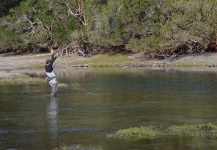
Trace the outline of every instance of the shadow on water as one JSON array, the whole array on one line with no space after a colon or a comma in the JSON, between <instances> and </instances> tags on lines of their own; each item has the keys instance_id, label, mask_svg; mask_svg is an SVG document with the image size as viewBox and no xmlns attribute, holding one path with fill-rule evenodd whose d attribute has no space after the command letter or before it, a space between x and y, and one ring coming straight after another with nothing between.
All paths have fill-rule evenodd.
<instances>
[{"instance_id":1,"label":"shadow on water","mask_svg":"<svg viewBox=\"0 0 217 150\"><path fill-rule=\"evenodd\" d=\"M198 123L216 122L217 96L217 77L215 71L202 71L198 70L194 71L174 70L158 70L127 68L120 69L110 68L101 68L99 69L81 69L57 70L58 81L60 84L57 97L49 97L50 92L50 88L47 83L40 85L0 85L0 149L33 149L52 149L66 146L72 148L76 145L82 145L82 149L101 148L106 150L115 149L115 150L138 149L212 149L217 147L217 145L214 138L173 137L169 136L164 138L143 140L134 142L106 139L107 133L112 133L120 129L145 125L167 125L189 123L193 124ZM43 77L43 72L37 72L36 77Z\"/></svg>"}]
</instances>

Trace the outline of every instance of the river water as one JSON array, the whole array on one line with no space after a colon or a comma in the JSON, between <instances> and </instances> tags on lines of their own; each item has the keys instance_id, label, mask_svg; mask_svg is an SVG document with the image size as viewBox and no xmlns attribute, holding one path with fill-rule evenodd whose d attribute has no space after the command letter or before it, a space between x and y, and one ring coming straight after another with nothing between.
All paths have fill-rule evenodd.
<instances>
[{"instance_id":1,"label":"river water","mask_svg":"<svg viewBox=\"0 0 217 150\"><path fill-rule=\"evenodd\" d=\"M21 149L51 150L51 149L68 147L72 149L79 145L83 149L123 150L134 149L140 150L163 149L177 149L181 150L204 149L208 150L217 149L217 145L216 138L206 137L164 137L157 139L146 139L138 141L131 141L108 139L106 134L110 134L120 129L145 125L169 125L189 123L193 124L202 123L216 123L217 119L217 76L216 71L202 70L191 71L168 69L164 70L119 68L102 68L98 69L77 69L57 70L59 84L57 97L49 97L50 91L50 86L46 83L39 85L0 85L0 149L8 149L12 150ZM42 76L41 72L35 72L35 76Z\"/></svg>"}]
</instances>

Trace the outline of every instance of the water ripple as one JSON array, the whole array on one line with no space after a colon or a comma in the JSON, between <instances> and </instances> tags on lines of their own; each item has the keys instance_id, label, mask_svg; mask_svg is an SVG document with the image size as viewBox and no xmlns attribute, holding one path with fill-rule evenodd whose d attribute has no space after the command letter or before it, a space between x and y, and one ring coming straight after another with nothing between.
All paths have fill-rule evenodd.
<instances>
[{"instance_id":1,"label":"water ripple","mask_svg":"<svg viewBox=\"0 0 217 150\"><path fill-rule=\"evenodd\" d=\"M29 95L26 93L10 93L7 95L15 97L24 97Z\"/></svg>"}]
</instances>

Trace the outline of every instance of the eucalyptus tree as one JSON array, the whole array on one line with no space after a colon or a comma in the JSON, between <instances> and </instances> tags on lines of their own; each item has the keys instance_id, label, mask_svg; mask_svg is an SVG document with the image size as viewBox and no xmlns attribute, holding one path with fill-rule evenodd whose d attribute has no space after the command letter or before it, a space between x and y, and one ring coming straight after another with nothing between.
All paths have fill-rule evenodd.
<instances>
[{"instance_id":1,"label":"eucalyptus tree","mask_svg":"<svg viewBox=\"0 0 217 150\"><path fill-rule=\"evenodd\" d=\"M33 45L40 47L47 44L52 45L57 45L62 46L63 44L71 42L71 37L72 33L79 25L78 21L76 20L78 17L70 15L69 11L70 6L69 6L67 1L63 0L40 0L38 1L32 0L21 1L20 6L21 7L17 7L11 10L11 17L8 17L8 21L10 22L10 26L5 27L4 32L7 30L14 32L14 38L16 45L14 45L15 50L20 47L22 49L28 48ZM70 11L78 11L72 8ZM6 20L4 17L2 22ZM11 37L12 35L7 34Z\"/></svg>"},{"instance_id":2,"label":"eucalyptus tree","mask_svg":"<svg viewBox=\"0 0 217 150\"><path fill-rule=\"evenodd\" d=\"M216 40L216 32L217 18L216 20L217 10L215 9L217 6L217 1L215 0L195 0L191 1L175 0L170 0L168 4L164 5L165 9L166 9L171 12L170 18L169 22L165 23L161 28L161 33L166 40L167 44L169 45L173 45L173 47L190 41L190 42L199 43L204 47L203 50L205 50L206 49L208 44L211 43Z\"/></svg>"},{"instance_id":3,"label":"eucalyptus tree","mask_svg":"<svg viewBox=\"0 0 217 150\"><path fill-rule=\"evenodd\" d=\"M87 8L88 12L87 14L89 23L88 26L89 35L88 35L90 42L101 45L116 45L114 46L122 45L126 45L128 49L139 50L150 49L154 49L155 45L153 42L157 37L159 31L158 30L160 26L161 21L159 16L159 12L161 5L160 1L146 0L148 1L137 0L133 1L129 0L122 0L118 1L114 0L107 1L99 2L92 1L88 2Z\"/></svg>"}]
</instances>

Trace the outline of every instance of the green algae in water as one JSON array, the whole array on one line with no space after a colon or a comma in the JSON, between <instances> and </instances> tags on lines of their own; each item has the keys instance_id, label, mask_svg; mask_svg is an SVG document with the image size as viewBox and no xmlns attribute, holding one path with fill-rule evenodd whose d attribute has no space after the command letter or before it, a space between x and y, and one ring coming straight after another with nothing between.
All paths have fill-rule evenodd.
<instances>
[{"instance_id":1,"label":"green algae in water","mask_svg":"<svg viewBox=\"0 0 217 150\"><path fill-rule=\"evenodd\" d=\"M193 125L189 124L179 125L173 125L168 127L156 126L151 126L145 127L145 126L119 130L116 133L108 135L109 138L122 139L131 140L142 139L146 139L159 138L165 136L180 136L199 137L205 137L209 136L213 137L217 137L217 125L210 123L206 123L208 124L199 124Z\"/></svg>"}]
</instances>

